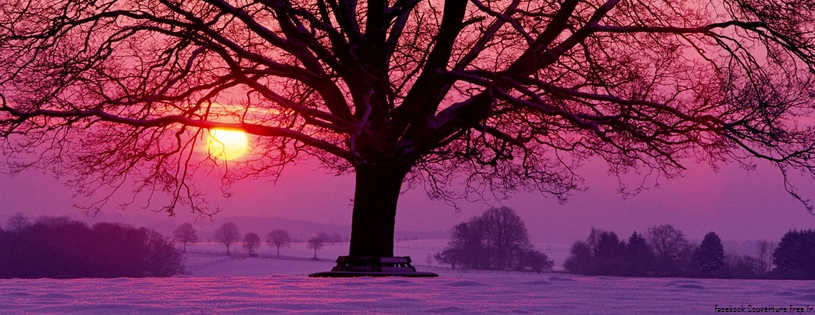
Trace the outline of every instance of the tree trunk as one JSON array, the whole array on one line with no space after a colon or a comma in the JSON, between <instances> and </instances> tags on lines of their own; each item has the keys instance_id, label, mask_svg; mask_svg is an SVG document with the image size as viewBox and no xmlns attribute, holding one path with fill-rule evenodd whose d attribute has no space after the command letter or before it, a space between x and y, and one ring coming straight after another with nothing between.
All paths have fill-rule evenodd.
<instances>
[{"instance_id":1,"label":"tree trunk","mask_svg":"<svg viewBox=\"0 0 815 315\"><path fill-rule=\"evenodd\" d=\"M400 193L402 182L409 170L407 166L379 165L361 165L355 167L356 177L356 182L352 220L352 229L349 256L393 257L394 231L397 202Z\"/></svg>"}]
</instances>

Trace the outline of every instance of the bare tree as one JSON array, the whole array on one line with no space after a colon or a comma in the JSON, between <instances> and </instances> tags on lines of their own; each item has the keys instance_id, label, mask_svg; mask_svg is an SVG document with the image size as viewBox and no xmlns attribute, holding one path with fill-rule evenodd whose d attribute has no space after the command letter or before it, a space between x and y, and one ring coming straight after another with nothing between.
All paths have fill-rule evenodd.
<instances>
[{"instance_id":1,"label":"bare tree","mask_svg":"<svg viewBox=\"0 0 815 315\"><path fill-rule=\"evenodd\" d=\"M254 256L255 255L254 251L261 245L261 241L259 236L257 234L253 233L250 232L244 236L243 243L243 248L245 248L250 256Z\"/></svg>"},{"instance_id":2,"label":"bare tree","mask_svg":"<svg viewBox=\"0 0 815 315\"><path fill-rule=\"evenodd\" d=\"M232 222L226 222L213 232L213 240L223 244L227 247L227 255L230 255L230 245L240 240L240 233L238 227Z\"/></svg>"},{"instance_id":3,"label":"bare tree","mask_svg":"<svg viewBox=\"0 0 815 315\"><path fill-rule=\"evenodd\" d=\"M693 250L685 237L683 232L670 225L660 225L648 229L646 235L651 246L655 253L656 271L663 276L677 276L683 274L688 274L692 258Z\"/></svg>"},{"instance_id":4,"label":"bare tree","mask_svg":"<svg viewBox=\"0 0 815 315\"><path fill-rule=\"evenodd\" d=\"M27 217L20 213L16 213L16 214L8 218L6 225L7 230L11 232L18 233L22 231L32 224Z\"/></svg>"},{"instance_id":5,"label":"bare tree","mask_svg":"<svg viewBox=\"0 0 815 315\"><path fill-rule=\"evenodd\" d=\"M689 245L682 231L676 229L671 225L666 224L649 228L646 234L652 249L654 250L657 256L670 259L678 259Z\"/></svg>"},{"instance_id":6,"label":"bare tree","mask_svg":"<svg viewBox=\"0 0 815 315\"><path fill-rule=\"evenodd\" d=\"M757 273L759 277L764 277L765 275L770 269L772 265L772 255L775 249L775 243L765 239L764 240L760 240L757 244L758 271Z\"/></svg>"},{"instance_id":7,"label":"bare tree","mask_svg":"<svg viewBox=\"0 0 815 315\"><path fill-rule=\"evenodd\" d=\"M291 239L288 233L284 230L272 230L266 237L266 241L269 246L276 247L277 253L277 257L280 258L280 247L288 247L291 242Z\"/></svg>"},{"instance_id":8,"label":"bare tree","mask_svg":"<svg viewBox=\"0 0 815 315\"><path fill-rule=\"evenodd\" d=\"M317 250L318 250L324 247L324 242L325 242L323 238L316 236L308 239L307 244L307 248L315 250L313 259L317 259Z\"/></svg>"},{"instance_id":9,"label":"bare tree","mask_svg":"<svg viewBox=\"0 0 815 315\"><path fill-rule=\"evenodd\" d=\"M784 176L795 170L815 177L815 136L806 122L812 115L815 72L815 7L803 0L555 1L523 0L491 1L336 1L315 0L238 2L221 0L159 1L32 0L3 2L0 24L0 135L13 172L37 166L72 177L68 182L82 194L103 194L90 208L100 209L125 179L135 179L137 191L149 196L161 189L173 197L164 209L171 214L181 205L208 214L193 180L195 171L218 169L226 186L241 178L278 177L287 163L313 157L337 172L356 174L350 250L351 256L392 256L397 200L402 187L425 186L431 198L499 197L521 189L536 190L564 201L574 191L586 188L574 169L591 157L607 161L611 175L640 170L652 179L679 175L688 159L716 164L732 161L751 167L757 158L776 165ZM199 138L214 128L236 129L252 135L253 152L241 160L227 161L195 151ZM787 180L784 188L812 209ZM642 186L620 186L622 193L637 192ZM456 190L457 178L463 179L464 187Z\"/></svg>"},{"instance_id":10,"label":"bare tree","mask_svg":"<svg viewBox=\"0 0 815 315\"><path fill-rule=\"evenodd\" d=\"M186 253L186 247L188 243L193 244L199 241L195 228L189 223L184 223L177 228L173 233L173 239L183 244L183 252Z\"/></svg>"}]
</instances>

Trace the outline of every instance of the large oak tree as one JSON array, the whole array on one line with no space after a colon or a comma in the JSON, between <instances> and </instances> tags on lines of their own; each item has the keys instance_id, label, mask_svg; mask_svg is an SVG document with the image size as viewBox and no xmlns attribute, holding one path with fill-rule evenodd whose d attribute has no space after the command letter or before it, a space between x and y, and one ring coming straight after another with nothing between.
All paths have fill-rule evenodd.
<instances>
[{"instance_id":1,"label":"large oak tree","mask_svg":"<svg viewBox=\"0 0 815 315\"><path fill-rule=\"evenodd\" d=\"M815 4L810 0L681 0L677 1L597 0L390 0L4 0L0 2L0 130L3 152L14 171L35 165L71 175L69 182L83 194L136 181L138 193L166 192L173 197L164 210L172 213L179 205L205 212L191 174L203 168L219 168L227 185L241 178L277 177L285 165L301 159L316 158L327 168L356 175L350 256L391 256L397 200L401 189L423 185L432 198L506 194L526 188L563 199L584 185L573 169L590 157L606 160L613 175L641 169L645 174L672 176L681 172L685 161L754 163L756 158L773 162L785 174L794 170L812 175L815 132L812 128L815 66ZM197 142L211 128L240 129L252 135L253 155L227 163L197 151ZM786 189L806 203L792 185Z\"/></svg>"}]
</instances>

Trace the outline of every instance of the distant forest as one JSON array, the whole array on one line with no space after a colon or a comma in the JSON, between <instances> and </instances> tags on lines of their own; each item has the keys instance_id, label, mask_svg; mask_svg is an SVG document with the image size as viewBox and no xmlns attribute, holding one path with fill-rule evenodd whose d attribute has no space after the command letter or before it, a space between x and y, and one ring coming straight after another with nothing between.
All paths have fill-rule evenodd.
<instances>
[{"instance_id":1,"label":"distant forest","mask_svg":"<svg viewBox=\"0 0 815 315\"><path fill-rule=\"evenodd\" d=\"M577 274L646 277L696 277L700 278L781 279L815 279L815 231L810 230L802 231L793 230L785 234L778 244L765 240L758 242L755 248L755 255L740 255L725 252L720 239L715 232L708 233L699 245L690 244L682 232L669 225L650 227L645 234L634 233L626 240L619 239L616 233L593 228L586 241L577 241L571 246L569 258L563 263L566 271Z\"/></svg>"},{"instance_id":2,"label":"distant forest","mask_svg":"<svg viewBox=\"0 0 815 315\"><path fill-rule=\"evenodd\" d=\"M136 228L126 225L110 223L98 223L90 227L85 223L72 220L66 217L41 217L32 223L24 216L18 214L9 218L5 229L0 229L0 278L102 278L125 277L164 277L184 273L182 256L179 249L158 232L145 228Z\"/></svg>"}]
</instances>

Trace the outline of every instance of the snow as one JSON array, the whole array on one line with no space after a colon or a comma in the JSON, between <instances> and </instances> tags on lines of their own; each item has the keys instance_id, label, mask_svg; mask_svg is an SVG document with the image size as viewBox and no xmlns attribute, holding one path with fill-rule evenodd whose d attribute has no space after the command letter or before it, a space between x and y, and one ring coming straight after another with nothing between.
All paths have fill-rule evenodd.
<instances>
[{"instance_id":1,"label":"snow","mask_svg":"<svg viewBox=\"0 0 815 315\"><path fill-rule=\"evenodd\" d=\"M113 279L20 279L0 280L0 313L5 314L266 314L357 314L361 313L392 314L632 314L698 314L715 313L715 307L765 307L788 308L792 305L815 314L815 281L739 280L704 279L590 277L555 273L536 274L532 273L453 270L434 265L426 266L423 256L436 250L437 243L418 240L396 243L397 255L420 255L413 258L419 270L440 273L440 278L362 278L342 279L308 278L306 274L330 269L336 256L347 253L347 244L328 245L318 252L319 261L310 259L315 253L299 243L281 250L282 259L273 258L273 251L266 247L259 252L261 257L224 257L223 249L214 244L199 244L188 247L187 263L192 275L167 278Z\"/></svg>"}]
</instances>

